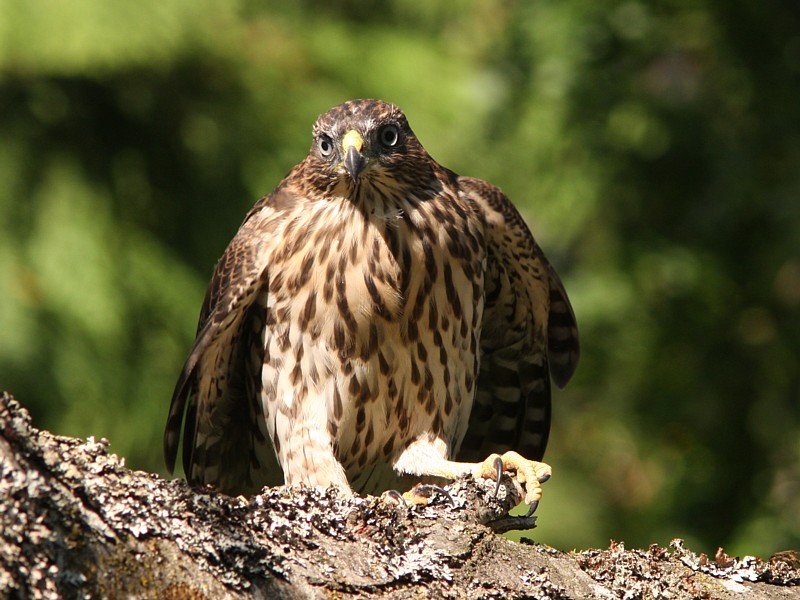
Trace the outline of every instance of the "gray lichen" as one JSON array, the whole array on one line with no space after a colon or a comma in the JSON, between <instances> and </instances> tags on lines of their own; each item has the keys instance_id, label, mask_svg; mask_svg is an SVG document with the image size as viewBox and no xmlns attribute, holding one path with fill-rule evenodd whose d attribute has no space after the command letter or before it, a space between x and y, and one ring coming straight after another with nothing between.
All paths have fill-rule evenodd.
<instances>
[{"instance_id":1,"label":"gray lichen","mask_svg":"<svg viewBox=\"0 0 800 600\"><path fill-rule=\"evenodd\" d=\"M736 559L720 553L713 560L693 554L676 541L671 549L626 550L621 543L606 549L567 554L541 545L515 543L491 530L527 524L507 520L508 508L517 502L519 491L508 478L496 496L494 483L461 479L446 487L453 500L435 499L429 505L411 507L374 497L343 496L336 489L270 488L252 497L228 497L210 489L191 488L185 482L127 469L123 460L108 451L108 441L89 438L86 442L33 429L27 412L9 394L1 394L0 407L0 597L47 598L132 597L155 598L325 598L329 597L396 598L438 597L443 598L800 598L800 576L795 566L784 560Z\"/></svg>"}]
</instances>

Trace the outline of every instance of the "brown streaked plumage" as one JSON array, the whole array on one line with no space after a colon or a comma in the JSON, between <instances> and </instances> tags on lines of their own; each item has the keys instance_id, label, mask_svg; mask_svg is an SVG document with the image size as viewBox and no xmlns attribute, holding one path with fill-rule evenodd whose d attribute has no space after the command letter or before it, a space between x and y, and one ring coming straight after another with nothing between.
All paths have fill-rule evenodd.
<instances>
[{"instance_id":1,"label":"brown streaked plumage","mask_svg":"<svg viewBox=\"0 0 800 600\"><path fill-rule=\"evenodd\" d=\"M452 478L465 471L484 476L492 471L490 454L515 450L529 458L504 454L503 462L526 485L528 501L537 500L549 467L541 462L550 428L550 375L560 387L571 379L580 353L575 319L564 288L515 208L498 188L477 179L459 176L436 163L421 146L398 107L376 100L355 100L331 109L315 122L311 151L270 194L255 204L218 263L203 304L196 339L175 388L165 434L165 457L173 470L184 416L183 465L189 481L212 484L228 494L249 493L271 484L335 485L371 493L403 485L401 477Z\"/></svg>"}]
</instances>

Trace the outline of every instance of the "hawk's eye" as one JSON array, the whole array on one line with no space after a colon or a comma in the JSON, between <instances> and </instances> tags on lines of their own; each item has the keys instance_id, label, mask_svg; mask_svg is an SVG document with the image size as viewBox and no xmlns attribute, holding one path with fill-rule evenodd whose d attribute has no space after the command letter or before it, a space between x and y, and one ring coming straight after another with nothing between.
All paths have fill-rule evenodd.
<instances>
[{"instance_id":1,"label":"hawk's eye","mask_svg":"<svg viewBox=\"0 0 800 600\"><path fill-rule=\"evenodd\" d=\"M320 153L323 157L329 157L333 152L334 148L332 140L326 135L320 137L318 142L318 146Z\"/></svg>"},{"instance_id":2,"label":"hawk's eye","mask_svg":"<svg viewBox=\"0 0 800 600\"><path fill-rule=\"evenodd\" d=\"M394 125L387 125L380 130L379 135L379 142L385 147L390 148L395 146L399 140L399 129Z\"/></svg>"}]
</instances>

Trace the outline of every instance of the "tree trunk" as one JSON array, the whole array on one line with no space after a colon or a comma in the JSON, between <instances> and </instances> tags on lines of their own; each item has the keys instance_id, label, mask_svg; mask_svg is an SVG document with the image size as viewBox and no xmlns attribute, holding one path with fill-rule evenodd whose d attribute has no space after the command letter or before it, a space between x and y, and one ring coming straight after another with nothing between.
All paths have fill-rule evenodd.
<instances>
[{"instance_id":1,"label":"tree trunk","mask_svg":"<svg viewBox=\"0 0 800 600\"><path fill-rule=\"evenodd\" d=\"M28 414L9 393L0 395L0 596L14 598L136 597L141 598L421 598L800 598L800 575L791 556L766 562L752 557L733 559L720 551L713 560L691 553L676 539L669 549L625 550L621 543L607 549L565 553L542 545L512 542L494 531L531 524L504 517L519 492L507 477L496 496L494 483L461 479L446 488L452 498L437 493L428 506L410 506L372 497L347 497L332 489L270 488L253 497L227 497L217 492L125 468L123 459L107 452L107 441L89 438L86 442L33 429Z\"/></svg>"}]
</instances>

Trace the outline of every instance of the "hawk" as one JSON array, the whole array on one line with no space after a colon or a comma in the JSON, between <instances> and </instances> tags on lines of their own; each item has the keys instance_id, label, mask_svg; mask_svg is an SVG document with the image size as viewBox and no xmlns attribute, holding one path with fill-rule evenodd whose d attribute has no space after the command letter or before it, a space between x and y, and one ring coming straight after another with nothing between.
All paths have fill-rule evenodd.
<instances>
[{"instance_id":1,"label":"hawk","mask_svg":"<svg viewBox=\"0 0 800 600\"><path fill-rule=\"evenodd\" d=\"M525 500L535 506L551 467L541 462L551 425L550 377L563 388L576 368L580 349L575 318L564 287L511 202L497 187L475 178L462 177L438 164L422 147L399 107L377 100L352 100L331 109L316 120L310 152L269 195L256 202L217 264L202 306L197 335L174 390L164 440L167 467L173 471L183 422L183 465L188 481L212 485L227 494L254 493L266 485L335 486L364 493L375 493L420 480L439 482L465 473L499 479L498 468L515 475L525 491Z\"/></svg>"}]
</instances>

